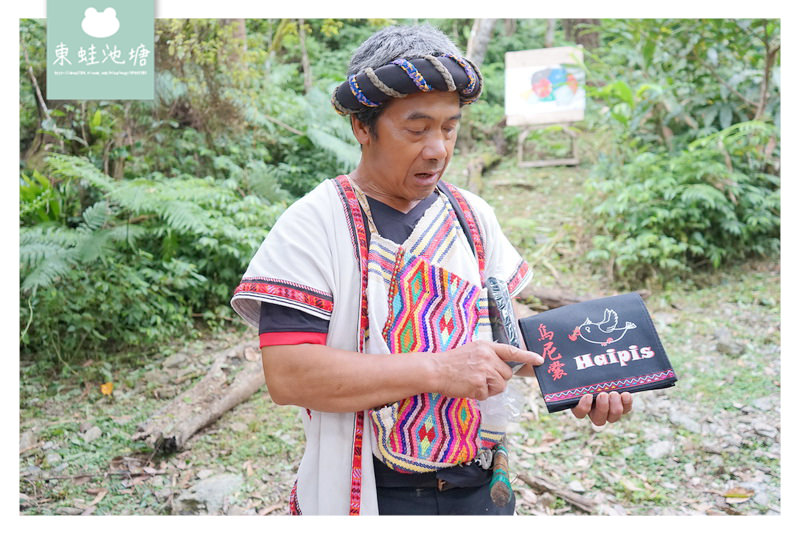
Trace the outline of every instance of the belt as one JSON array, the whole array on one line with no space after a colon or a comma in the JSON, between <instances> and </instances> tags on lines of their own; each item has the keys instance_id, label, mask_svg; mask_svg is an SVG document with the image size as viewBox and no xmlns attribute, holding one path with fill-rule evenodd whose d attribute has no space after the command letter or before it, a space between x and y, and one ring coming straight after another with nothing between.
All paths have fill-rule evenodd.
<instances>
[{"instance_id":1,"label":"belt","mask_svg":"<svg viewBox=\"0 0 800 533\"><path fill-rule=\"evenodd\" d=\"M441 492L454 488L475 487L481 486L490 482L492 475L491 469L483 469L478 462L473 461L468 464L458 465L433 472L419 473L402 473L391 469L374 456L373 462L377 487L388 488L434 488Z\"/></svg>"}]
</instances>

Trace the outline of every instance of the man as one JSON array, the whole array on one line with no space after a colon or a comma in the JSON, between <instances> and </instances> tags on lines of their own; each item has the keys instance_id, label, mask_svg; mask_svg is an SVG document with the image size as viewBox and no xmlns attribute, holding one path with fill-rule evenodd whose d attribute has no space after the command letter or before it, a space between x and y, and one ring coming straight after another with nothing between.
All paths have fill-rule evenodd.
<instances>
[{"instance_id":1,"label":"man","mask_svg":"<svg viewBox=\"0 0 800 533\"><path fill-rule=\"evenodd\" d=\"M492 402L501 406L506 383L512 376L508 361L525 363L521 374L532 375L532 366L543 363L539 354L492 342L488 319L485 280L490 276L506 281L511 295L518 293L531 277L528 267L503 234L490 206L478 197L440 181L453 153L462 106L472 102L481 94L481 74L440 31L428 26L385 28L366 40L353 54L346 82L336 89L331 102L339 113L350 116L353 132L362 149L360 164L351 174L325 181L289 208L277 222L251 262L231 302L235 310L250 323L259 327L266 384L275 403L302 406L306 449L290 499L292 514L513 514L514 500L500 508L489 499L491 451L504 436L504 424L481 413ZM595 424L615 421L631 408L631 397L616 394L584 397L573 411L578 418L589 414Z\"/></svg>"}]
</instances>

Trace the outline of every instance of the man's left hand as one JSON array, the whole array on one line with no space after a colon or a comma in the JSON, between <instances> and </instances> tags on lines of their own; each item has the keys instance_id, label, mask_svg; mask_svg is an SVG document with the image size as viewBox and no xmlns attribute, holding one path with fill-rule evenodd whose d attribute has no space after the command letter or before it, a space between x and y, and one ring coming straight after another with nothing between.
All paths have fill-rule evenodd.
<instances>
[{"instance_id":1,"label":"man's left hand","mask_svg":"<svg viewBox=\"0 0 800 533\"><path fill-rule=\"evenodd\" d=\"M584 395L576 406L571 409L575 417L583 419L588 413L590 419L594 425L601 426L608 422L610 423L617 422L623 415L628 413L632 410L633 400L631 393L627 392L619 393L614 391L610 393L603 392L598 394L593 407L593 394L588 394Z\"/></svg>"}]
</instances>

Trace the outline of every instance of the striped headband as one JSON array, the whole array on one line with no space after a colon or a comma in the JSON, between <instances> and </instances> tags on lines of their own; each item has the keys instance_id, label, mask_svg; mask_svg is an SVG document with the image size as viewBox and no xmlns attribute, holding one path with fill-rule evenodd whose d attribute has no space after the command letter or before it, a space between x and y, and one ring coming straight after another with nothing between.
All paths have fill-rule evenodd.
<instances>
[{"instance_id":1,"label":"striped headband","mask_svg":"<svg viewBox=\"0 0 800 533\"><path fill-rule=\"evenodd\" d=\"M353 114L365 109L379 107L391 98L402 98L412 93L433 91L458 92L462 104L469 104L477 100L482 90L483 80L477 67L466 58L448 54L440 56L429 55L408 60L400 58L376 69L368 68L358 74L352 75L335 89L331 100L334 107L340 115Z\"/></svg>"}]
</instances>

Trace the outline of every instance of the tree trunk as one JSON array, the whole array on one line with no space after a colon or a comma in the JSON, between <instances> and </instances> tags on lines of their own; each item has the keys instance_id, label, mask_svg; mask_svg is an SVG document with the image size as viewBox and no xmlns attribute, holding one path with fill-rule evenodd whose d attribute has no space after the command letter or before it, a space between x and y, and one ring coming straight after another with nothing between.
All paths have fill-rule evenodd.
<instances>
[{"instance_id":1,"label":"tree trunk","mask_svg":"<svg viewBox=\"0 0 800 533\"><path fill-rule=\"evenodd\" d=\"M599 19L562 19L562 23L564 27L565 33L567 39L573 41L587 49L596 48L599 44L599 34L597 30L589 28L589 26L595 26L599 25Z\"/></svg>"},{"instance_id":2,"label":"tree trunk","mask_svg":"<svg viewBox=\"0 0 800 533\"><path fill-rule=\"evenodd\" d=\"M489 44L496 19L475 19L467 45L466 57L470 59L474 64L480 67L484 59Z\"/></svg>"},{"instance_id":3,"label":"tree trunk","mask_svg":"<svg viewBox=\"0 0 800 533\"><path fill-rule=\"evenodd\" d=\"M245 19L221 19L222 26L232 26L232 30L231 39L228 45L230 48L228 57L231 62L238 64L243 64L245 54L247 50L246 41L246 32Z\"/></svg>"},{"instance_id":4,"label":"tree trunk","mask_svg":"<svg viewBox=\"0 0 800 533\"><path fill-rule=\"evenodd\" d=\"M304 90L307 95L312 87L312 78L311 67L307 51L305 39L304 19L298 19L298 27L299 41L302 57L302 66L304 77Z\"/></svg>"},{"instance_id":5,"label":"tree trunk","mask_svg":"<svg viewBox=\"0 0 800 533\"><path fill-rule=\"evenodd\" d=\"M772 68L776 60L780 47L779 43L773 48L770 47L770 37L768 33L766 22L764 28L764 36L762 40L766 52L764 72L760 91L760 95L757 108L753 120L760 120L765 112L768 99L768 95L770 84L770 79Z\"/></svg>"},{"instance_id":6,"label":"tree trunk","mask_svg":"<svg viewBox=\"0 0 800 533\"><path fill-rule=\"evenodd\" d=\"M264 378L259 349L248 341L217 353L210 369L202 379L188 390L178 395L138 427L136 433L132 436L132 440L144 440L158 452L171 453L181 449L196 432L214 422L227 411L246 400L264 385Z\"/></svg>"},{"instance_id":7,"label":"tree trunk","mask_svg":"<svg viewBox=\"0 0 800 533\"><path fill-rule=\"evenodd\" d=\"M544 46L547 48L553 47L555 28L555 19L547 19L547 27L545 35L545 41Z\"/></svg>"}]
</instances>

